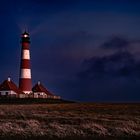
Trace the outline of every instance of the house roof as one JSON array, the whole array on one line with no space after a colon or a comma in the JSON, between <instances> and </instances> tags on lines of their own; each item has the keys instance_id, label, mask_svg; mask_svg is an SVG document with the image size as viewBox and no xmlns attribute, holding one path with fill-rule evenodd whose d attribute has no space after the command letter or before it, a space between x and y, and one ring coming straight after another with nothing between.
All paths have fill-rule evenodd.
<instances>
[{"instance_id":1,"label":"house roof","mask_svg":"<svg viewBox=\"0 0 140 140\"><path fill-rule=\"evenodd\" d=\"M0 91L7 91L11 90L17 93L18 94L24 94L16 85L13 81L12 82L10 78L6 79L8 80L3 81L3 82L0 86Z\"/></svg>"},{"instance_id":2,"label":"house roof","mask_svg":"<svg viewBox=\"0 0 140 140\"><path fill-rule=\"evenodd\" d=\"M43 92L47 94L48 95L54 96L53 95L53 94L48 91L39 81L32 89L33 92Z\"/></svg>"}]
</instances>

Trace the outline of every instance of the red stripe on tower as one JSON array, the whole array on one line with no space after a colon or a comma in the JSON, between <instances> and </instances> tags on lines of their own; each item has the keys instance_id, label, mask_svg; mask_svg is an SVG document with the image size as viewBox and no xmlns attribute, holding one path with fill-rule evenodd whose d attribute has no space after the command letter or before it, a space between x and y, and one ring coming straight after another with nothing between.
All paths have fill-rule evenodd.
<instances>
[{"instance_id":1,"label":"red stripe on tower","mask_svg":"<svg viewBox=\"0 0 140 140\"><path fill-rule=\"evenodd\" d=\"M19 85L19 89L21 89L24 93L28 94L32 92L32 85L31 74L30 59L30 38L28 33L26 32L25 31L22 35L21 40L21 45L22 47L21 52L21 56L20 71Z\"/></svg>"}]
</instances>

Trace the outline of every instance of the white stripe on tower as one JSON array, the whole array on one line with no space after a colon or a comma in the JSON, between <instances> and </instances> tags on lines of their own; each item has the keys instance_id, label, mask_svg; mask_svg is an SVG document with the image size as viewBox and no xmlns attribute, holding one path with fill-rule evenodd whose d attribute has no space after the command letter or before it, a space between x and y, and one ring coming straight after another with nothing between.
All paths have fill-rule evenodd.
<instances>
[{"instance_id":1,"label":"white stripe on tower","mask_svg":"<svg viewBox=\"0 0 140 140\"><path fill-rule=\"evenodd\" d=\"M21 73L20 78L31 79L31 69L26 69L22 68L21 71Z\"/></svg>"},{"instance_id":2,"label":"white stripe on tower","mask_svg":"<svg viewBox=\"0 0 140 140\"><path fill-rule=\"evenodd\" d=\"M26 49L22 51L23 55L22 53L22 59L25 59L30 60L30 54L29 50L26 50Z\"/></svg>"},{"instance_id":3,"label":"white stripe on tower","mask_svg":"<svg viewBox=\"0 0 140 140\"><path fill-rule=\"evenodd\" d=\"M30 60L30 38L28 33L24 32L22 35L21 40L22 48L21 53L21 57L20 72L19 87L23 92L28 94L32 92L32 86L31 75Z\"/></svg>"}]
</instances>

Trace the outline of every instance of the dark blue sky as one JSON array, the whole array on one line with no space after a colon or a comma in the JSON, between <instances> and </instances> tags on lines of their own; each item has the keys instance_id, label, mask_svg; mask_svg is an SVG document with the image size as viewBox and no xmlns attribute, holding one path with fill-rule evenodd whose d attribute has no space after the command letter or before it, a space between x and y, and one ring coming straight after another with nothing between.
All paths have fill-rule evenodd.
<instances>
[{"instance_id":1,"label":"dark blue sky","mask_svg":"<svg viewBox=\"0 0 140 140\"><path fill-rule=\"evenodd\" d=\"M0 28L1 32L0 37L0 47L1 51L0 60L1 67L0 72L0 78L1 82L7 78L10 75L14 82L18 84L19 73L20 55L21 48L20 43L20 35L26 28L29 32L31 36L32 79L34 84L39 80L51 91L67 99L83 101L127 101L140 101L140 0L61 0L0 0Z\"/></svg>"}]
</instances>

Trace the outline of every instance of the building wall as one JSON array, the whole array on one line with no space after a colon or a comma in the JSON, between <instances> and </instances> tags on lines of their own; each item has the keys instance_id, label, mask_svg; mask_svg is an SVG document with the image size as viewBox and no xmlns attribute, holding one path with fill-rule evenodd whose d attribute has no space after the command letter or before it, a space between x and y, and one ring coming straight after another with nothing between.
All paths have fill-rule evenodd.
<instances>
[{"instance_id":1,"label":"building wall","mask_svg":"<svg viewBox=\"0 0 140 140\"><path fill-rule=\"evenodd\" d=\"M61 97L59 96L53 96L53 99L61 99Z\"/></svg>"},{"instance_id":2,"label":"building wall","mask_svg":"<svg viewBox=\"0 0 140 140\"><path fill-rule=\"evenodd\" d=\"M60 96L57 96L53 95L55 96L48 95L44 92L35 92L31 94L27 95L28 94L18 94L15 92L11 90L10 91L6 90L8 91L0 91L0 97L4 97L7 98L5 97L19 98L43 98L56 99L60 99Z\"/></svg>"},{"instance_id":3,"label":"building wall","mask_svg":"<svg viewBox=\"0 0 140 140\"><path fill-rule=\"evenodd\" d=\"M3 97L16 97L17 93L11 90L10 91L6 90L8 91L0 91L0 96Z\"/></svg>"},{"instance_id":4,"label":"building wall","mask_svg":"<svg viewBox=\"0 0 140 140\"><path fill-rule=\"evenodd\" d=\"M52 95L48 95L44 92L34 92L34 98L43 98L56 99L61 99L61 97L59 96Z\"/></svg>"},{"instance_id":5,"label":"building wall","mask_svg":"<svg viewBox=\"0 0 140 140\"><path fill-rule=\"evenodd\" d=\"M27 94L18 94L17 98L27 98L26 95Z\"/></svg>"},{"instance_id":6,"label":"building wall","mask_svg":"<svg viewBox=\"0 0 140 140\"><path fill-rule=\"evenodd\" d=\"M34 98L47 98L47 96L45 92L34 92Z\"/></svg>"}]
</instances>

